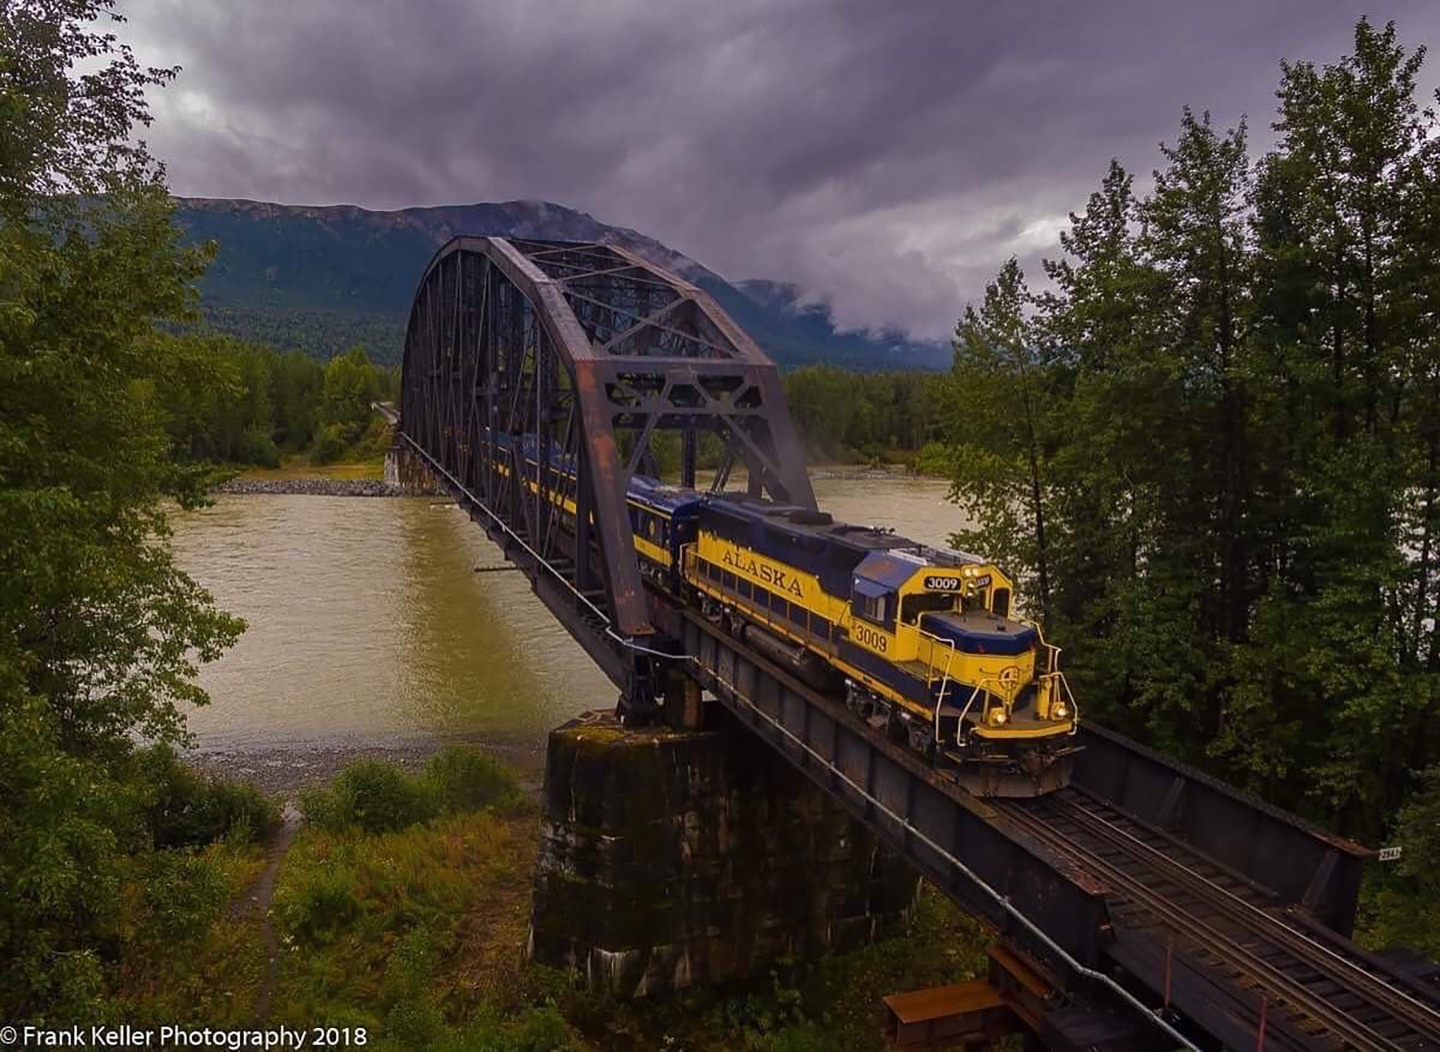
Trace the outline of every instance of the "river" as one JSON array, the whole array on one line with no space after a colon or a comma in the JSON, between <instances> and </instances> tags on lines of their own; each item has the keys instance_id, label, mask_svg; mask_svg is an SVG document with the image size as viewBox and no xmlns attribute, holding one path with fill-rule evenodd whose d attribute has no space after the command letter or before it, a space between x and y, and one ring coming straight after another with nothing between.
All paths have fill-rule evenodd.
<instances>
[{"instance_id":1,"label":"river","mask_svg":"<svg viewBox=\"0 0 1440 1052\"><path fill-rule=\"evenodd\" d=\"M427 749L440 740L481 740L525 759L537 760L547 731L582 711L613 706L617 692L543 607L518 571L473 572L504 564L496 547L455 507L423 499L229 495L218 497L214 507L173 517L178 561L228 610L247 619L249 627L235 647L199 675L213 702L191 714L190 725L201 752L340 751L373 745ZM959 509L946 501L943 481L878 478L820 478L814 483L820 506L842 520L890 527L916 540L942 544L964 521Z\"/></svg>"}]
</instances>

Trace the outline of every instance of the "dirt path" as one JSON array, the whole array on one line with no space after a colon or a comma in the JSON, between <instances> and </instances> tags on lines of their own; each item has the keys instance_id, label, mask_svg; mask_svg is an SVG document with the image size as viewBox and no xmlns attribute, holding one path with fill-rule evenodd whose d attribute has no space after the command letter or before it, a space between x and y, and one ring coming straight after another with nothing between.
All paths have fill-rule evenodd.
<instances>
[{"instance_id":1,"label":"dirt path","mask_svg":"<svg viewBox=\"0 0 1440 1052\"><path fill-rule=\"evenodd\" d=\"M265 867L257 878L232 902L231 915L237 919L259 914L267 959L265 976L256 997L253 1013L254 1024L265 1024L278 970L279 950L278 938L271 915L271 906L280 866L300 828L301 816L292 804L286 803L282 813L282 824L267 846Z\"/></svg>"}]
</instances>

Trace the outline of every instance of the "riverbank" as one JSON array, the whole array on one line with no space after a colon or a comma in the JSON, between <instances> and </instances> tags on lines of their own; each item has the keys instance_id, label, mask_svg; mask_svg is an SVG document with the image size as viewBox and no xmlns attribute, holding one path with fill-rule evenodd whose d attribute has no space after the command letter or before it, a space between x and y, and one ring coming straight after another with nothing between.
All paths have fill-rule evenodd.
<instances>
[{"instance_id":1,"label":"riverbank","mask_svg":"<svg viewBox=\"0 0 1440 1052\"><path fill-rule=\"evenodd\" d=\"M377 479L353 479L316 476L256 477L244 475L215 487L214 492L247 495L303 495L381 497L406 496L398 487ZM915 474L902 469L855 466L830 466L810 469L811 481L865 481L874 482L943 481L934 476Z\"/></svg>"},{"instance_id":2,"label":"riverbank","mask_svg":"<svg viewBox=\"0 0 1440 1052\"><path fill-rule=\"evenodd\" d=\"M361 479L326 477L281 477L261 478L241 476L214 487L212 492L241 495L299 495L353 497L398 497L407 495L399 487L378 479Z\"/></svg>"},{"instance_id":3,"label":"riverbank","mask_svg":"<svg viewBox=\"0 0 1440 1052\"><path fill-rule=\"evenodd\" d=\"M418 773L436 754L459 743L437 739L390 741L320 742L270 746L210 747L185 753L185 762L199 771L213 777L252 784L268 796L292 803L306 790L326 783L352 762L378 761L408 773ZM538 798L543 781L544 752L543 743L489 742L464 744L504 764L527 791Z\"/></svg>"},{"instance_id":4,"label":"riverbank","mask_svg":"<svg viewBox=\"0 0 1440 1052\"><path fill-rule=\"evenodd\" d=\"M321 464L312 464L307 455L288 455L278 467L251 466L244 469L239 477L246 480L278 480L308 478L361 480L381 480L384 473L384 455L378 455Z\"/></svg>"},{"instance_id":5,"label":"riverbank","mask_svg":"<svg viewBox=\"0 0 1440 1052\"><path fill-rule=\"evenodd\" d=\"M809 467L808 471L811 481L949 481L942 476L917 472L901 465L818 465Z\"/></svg>"}]
</instances>

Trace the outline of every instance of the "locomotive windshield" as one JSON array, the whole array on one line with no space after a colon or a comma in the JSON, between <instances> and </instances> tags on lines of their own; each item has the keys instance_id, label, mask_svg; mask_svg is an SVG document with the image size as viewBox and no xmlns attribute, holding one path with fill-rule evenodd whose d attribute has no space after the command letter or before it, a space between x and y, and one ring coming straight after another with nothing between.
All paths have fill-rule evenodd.
<instances>
[{"instance_id":1,"label":"locomotive windshield","mask_svg":"<svg viewBox=\"0 0 1440 1052\"><path fill-rule=\"evenodd\" d=\"M901 620L908 624L914 624L922 613L951 611L954 607L955 593L939 592L930 592L904 596L901 606Z\"/></svg>"}]
</instances>

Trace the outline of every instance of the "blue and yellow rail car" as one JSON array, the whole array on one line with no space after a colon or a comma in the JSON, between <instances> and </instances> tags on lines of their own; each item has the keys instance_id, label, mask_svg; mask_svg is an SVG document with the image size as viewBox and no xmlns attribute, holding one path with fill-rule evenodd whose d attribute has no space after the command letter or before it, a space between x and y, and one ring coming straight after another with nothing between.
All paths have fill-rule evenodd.
<instances>
[{"instance_id":1,"label":"blue and yellow rail car","mask_svg":"<svg viewBox=\"0 0 1440 1052\"><path fill-rule=\"evenodd\" d=\"M644 476L634 476L627 490L627 509L636 552L642 571L648 577L671 585L678 570L681 548L694 540L700 497L692 490L684 490ZM573 458L553 451L547 463L547 491L554 495L565 525L573 533L577 507ZM524 488L531 493L538 492L541 467L534 435L524 435L519 438L519 458ZM503 454L495 465L502 476L509 477L511 471L510 436L500 435L496 444Z\"/></svg>"}]
</instances>

